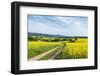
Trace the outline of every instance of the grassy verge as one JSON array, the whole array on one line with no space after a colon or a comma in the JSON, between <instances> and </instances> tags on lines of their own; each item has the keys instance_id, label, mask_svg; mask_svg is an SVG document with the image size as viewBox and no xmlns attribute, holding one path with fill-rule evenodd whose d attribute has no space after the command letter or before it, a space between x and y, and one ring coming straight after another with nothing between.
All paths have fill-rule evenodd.
<instances>
[{"instance_id":1,"label":"grassy verge","mask_svg":"<svg viewBox=\"0 0 100 76\"><path fill-rule=\"evenodd\" d=\"M59 48L58 48L54 51L44 57L43 57L39 60L46 60L50 59L54 54L55 56L55 53L59 51L61 48L60 46Z\"/></svg>"},{"instance_id":2,"label":"grassy verge","mask_svg":"<svg viewBox=\"0 0 100 76\"><path fill-rule=\"evenodd\" d=\"M57 42L44 42L32 41L28 41L28 59L33 57L42 53L50 50L58 46L62 46L63 45Z\"/></svg>"}]
</instances>

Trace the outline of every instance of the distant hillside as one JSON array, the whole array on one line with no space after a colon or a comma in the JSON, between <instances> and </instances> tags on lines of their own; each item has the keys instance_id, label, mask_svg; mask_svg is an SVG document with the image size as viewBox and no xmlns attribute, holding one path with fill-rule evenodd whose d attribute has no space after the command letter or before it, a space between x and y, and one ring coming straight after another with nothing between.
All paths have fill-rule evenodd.
<instances>
[{"instance_id":1,"label":"distant hillside","mask_svg":"<svg viewBox=\"0 0 100 76\"><path fill-rule=\"evenodd\" d=\"M67 36L59 35L53 35L49 34L37 33L32 33L28 32L28 36L36 36L49 37L65 37Z\"/></svg>"},{"instance_id":2,"label":"distant hillside","mask_svg":"<svg viewBox=\"0 0 100 76\"><path fill-rule=\"evenodd\" d=\"M34 36L40 36L45 37L49 37L62 38L74 38L72 37L74 36L69 36L59 35L53 35L49 34L37 33L32 33L28 32L28 35L29 37ZM74 37L83 38L88 38L84 36L79 37L81 36L75 36Z\"/></svg>"}]
</instances>

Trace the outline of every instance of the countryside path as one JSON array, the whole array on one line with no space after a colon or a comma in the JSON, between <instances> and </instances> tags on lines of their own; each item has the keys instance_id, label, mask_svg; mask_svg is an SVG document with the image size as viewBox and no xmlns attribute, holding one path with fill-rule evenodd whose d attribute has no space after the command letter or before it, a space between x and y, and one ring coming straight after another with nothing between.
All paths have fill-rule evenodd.
<instances>
[{"instance_id":1,"label":"countryside path","mask_svg":"<svg viewBox=\"0 0 100 76\"><path fill-rule=\"evenodd\" d=\"M49 60L57 59L57 55L58 57L61 53L63 49L63 47L60 48L60 49L49 58Z\"/></svg>"},{"instance_id":2,"label":"countryside path","mask_svg":"<svg viewBox=\"0 0 100 76\"><path fill-rule=\"evenodd\" d=\"M61 46L58 47L54 48L48 51L38 55L30 59L30 61L38 60L42 58L43 57L44 57L53 52L57 50L58 49L60 49L57 53L54 53L56 54L49 59L55 59L53 58L57 56L55 55L59 55L57 54L61 51Z\"/></svg>"}]
</instances>

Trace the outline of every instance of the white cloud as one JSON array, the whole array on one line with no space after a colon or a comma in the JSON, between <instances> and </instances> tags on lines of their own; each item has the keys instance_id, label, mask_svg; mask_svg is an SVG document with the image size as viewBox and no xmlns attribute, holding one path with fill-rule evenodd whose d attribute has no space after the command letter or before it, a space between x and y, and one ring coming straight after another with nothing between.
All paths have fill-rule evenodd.
<instances>
[{"instance_id":1,"label":"white cloud","mask_svg":"<svg viewBox=\"0 0 100 76\"><path fill-rule=\"evenodd\" d=\"M39 22L33 20L29 20L28 25L28 32L35 32L39 33L52 34L60 35L73 36L87 36L88 31L87 33L88 29L83 27L84 25L82 21L80 21L76 20L71 17L55 17L58 18L63 24L64 22L64 26L61 25L61 22L60 24L58 23L51 23L53 22L49 23L45 23L41 22L37 21ZM62 28L58 28L58 26L64 27Z\"/></svg>"}]
</instances>

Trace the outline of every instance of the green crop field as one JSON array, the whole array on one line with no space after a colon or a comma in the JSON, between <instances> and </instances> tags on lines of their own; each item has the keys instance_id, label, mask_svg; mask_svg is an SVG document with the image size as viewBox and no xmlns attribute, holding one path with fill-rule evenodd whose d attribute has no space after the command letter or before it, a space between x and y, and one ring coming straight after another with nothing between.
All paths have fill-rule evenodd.
<instances>
[{"instance_id":1,"label":"green crop field","mask_svg":"<svg viewBox=\"0 0 100 76\"><path fill-rule=\"evenodd\" d=\"M55 48L59 46L63 47L63 50L59 53L61 54L58 54L57 58L54 59L77 59L84 58L88 58L88 38L79 38L75 41L70 41L66 39L67 40L62 41L58 41L52 42L48 37L49 41L39 41L41 40L35 41L31 41L33 40L29 41L28 39L28 59L30 59L36 56L49 51L50 50ZM52 57L49 56L55 55L52 53L57 53L55 52L59 51L59 49L55 49L57 50L47 55L40 59L41 60L47 60Z\"/></svg>"}]
</instances>

